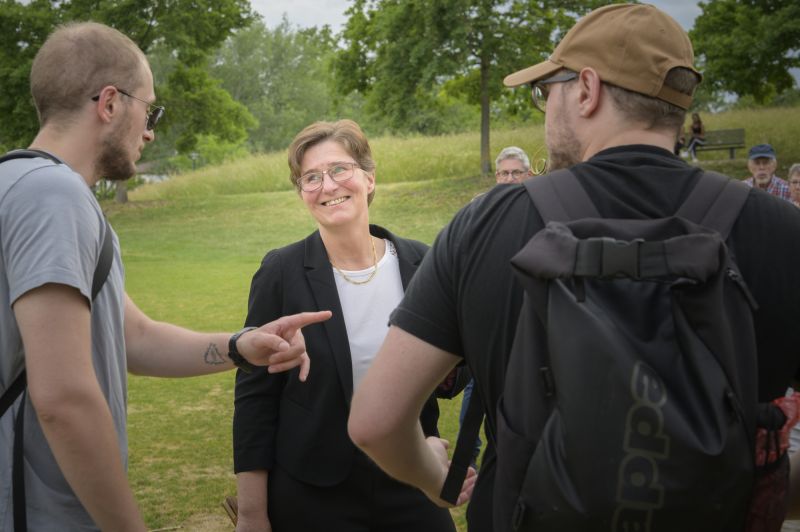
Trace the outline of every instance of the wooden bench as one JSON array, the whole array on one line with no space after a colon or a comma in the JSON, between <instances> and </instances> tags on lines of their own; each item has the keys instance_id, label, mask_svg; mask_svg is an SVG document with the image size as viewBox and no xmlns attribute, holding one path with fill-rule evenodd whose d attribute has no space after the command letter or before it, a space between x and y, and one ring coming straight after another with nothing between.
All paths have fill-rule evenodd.
<instances>
[{"instance_id":1,"label":"wooden bench","mask_svg":"<svg viewBox=\"0 0 800 532\"><path fill-rule=\"evenodd\" d=\"M705 144L696 146L696 151L729 150L731 160L735 158L735 149L745 147L745 129L724 129L720 130L706 131L705 138Z\"/></svg>"}]
</instances>

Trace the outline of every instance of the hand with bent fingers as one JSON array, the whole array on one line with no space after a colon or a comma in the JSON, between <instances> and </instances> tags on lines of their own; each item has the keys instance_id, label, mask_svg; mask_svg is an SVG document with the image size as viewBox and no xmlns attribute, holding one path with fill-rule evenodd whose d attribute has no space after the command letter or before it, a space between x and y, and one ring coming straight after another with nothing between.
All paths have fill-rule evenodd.
<instances>
[{"instance_id":1,"label":"hand with bent fingers","mask_svg":"<svg viewBox=\"0 0 800 532\"><path fill-rule=\"evenodd\" d=\"M237 349L250 363L260 366L268 366L268 373L276 373L289 370L300 365L300 380L304 382L308 375L310 368L310 360L307 354L301 328L308 325L328 320L332 314L329 310L317 312L306 312L282 317L244 334L237 339Z\"/></svg>"},{"instance_id":2,"label":"hand with bent fingers","mask_svg":"<svg viewBox=\"0 0 800 532\"><path fill-rule=\"evenodd\" d=\"M462 487L455 505L443 500L439 496L450 466L450 462L447 452L450 443L446 440L435 436L426 437L426 442L433 451L443 470L443 474L441 483L438 487L436 493L431 493L425 490L425 494L436 504L441 507L449 507L460 506L469 501L471 497L477 478L477 472L473 467L469 467Z\"/></svg>"}]
</instances>

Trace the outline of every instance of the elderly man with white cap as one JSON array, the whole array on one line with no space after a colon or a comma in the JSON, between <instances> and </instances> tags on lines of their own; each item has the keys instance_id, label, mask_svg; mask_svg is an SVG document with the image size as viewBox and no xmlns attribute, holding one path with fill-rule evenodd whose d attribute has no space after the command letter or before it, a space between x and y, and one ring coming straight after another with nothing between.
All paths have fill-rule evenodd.
<instances>
[{"instance_id":1,"label":"elderly man with white cap","mask_svg":"<svg viewBox=\"0 0 800 532\"><path fill-rule=\"evenodd\" d=\"M510 260L544 224L525 187L496 187L464 207L440 233L390 320L391 328L381 349L353 399L349 424L350 437L385 470L402 481L418 486L437 503L449 469L445 442L424 438L417 421L423 401L454 366L465 361L475 380L475 392L483 404L490 448L502 421L498 401L509 375L505 370L523 300L523 290L513 275ZM691 193L702 172L673 154L673 147L701 76L693 66L694 54L688 35L674 19L650 5L618 4L599 8L577 22L547 60L506 77L506 86L531 85L534 105L545 114L545 136L552 170L569 168L603 218L650 219L672 216ZM786 243L800 241L800 210L752 189L730 234L741 272L760 307L754 323L759 356L758 389L760 399L782 396L791 377L798 373L798 356L786 347L800 345L800 329L792 323L798 311L800 247ZM520 515L517 499L497 495L503 482L496 464L508 449L497 447L486 451L477 480L469 471L457 502L472 498L466 514L470 532L489 530L614 530L610 522L581 507L579 489L567 512L585 512L585 526L573 529L534 525L536 510ZM684 508L685 530L698 530L690 509ZM648 526L629 530L676 530L654 526L664 516L657 513ZM706 500L697 500L697 508L710 506ZM519 463L517 475L524 475L525 464ZM597 418L602 420L603 410L598 402ZM536 442L518 442L533 448Z\"/></svg>"}]
</instances>

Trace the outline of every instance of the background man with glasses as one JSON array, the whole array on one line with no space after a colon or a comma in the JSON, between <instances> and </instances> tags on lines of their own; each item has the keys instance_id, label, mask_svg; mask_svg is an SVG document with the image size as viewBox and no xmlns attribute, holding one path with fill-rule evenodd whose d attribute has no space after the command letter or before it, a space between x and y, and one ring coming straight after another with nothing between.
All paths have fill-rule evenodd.
<instances>
[{"instance_id":1,"label":"background man with glasses","mask_svg":"<svg viewBox=\"0 0 800 532\"><path fill-rule=\"evenodd\" d=\"M147 318L125 293L119 243L89 188L101 178L123 180L131 177L144 146L155 139L154 129L165 110L155 105L152 73L143 52L127 37L105 25L80 22L60 27L47 39L34 60L31 73L31 90L41 127L30 148L39 151L40 157L14 159L0 164L0 376L0 393L4 394L24 369L27 373L27 389L0 419L0 530L20 530L23 515L30 530L45 531L107 530L112 531L147 530L126 480L127 447L126 426L126 373L176 377L218 372L235 366L268 365L273 373L302 365L302 379L309 372L300 326L329 318L328 311L285 317L246 334L198 333ZM24 513L12 508L12 456L15 434L23 435ZM93 275L107 235L113 247L111 269L96 297L92 297ZM16 419L24 422L24 430L15 431Z\"/></svg>"},{"instance_id":2,"label":"background man with glasses","mask_svg":"<svg viewBox=\"0 0 800 532\"><path fill-rule=\"evenodd\" d=\"M523 293L512 273L509 260L544 226L524 187L495 187L463 208L437 238L391 319L392 328L353 400L349 425L351 439L392 476L421 488L431 498L438 499L447 471L447 453L437 441L423 439L415 423L421 402L456 364L465 360L475 380L475 389L485 408L487 434L497 434L496 406L505 381L507 357L513 341ZM701 77L694 67L691 41L677 22L653 6L617 4L596 9L576 23L547 60L505 77L506 86L532 85L535 105L545 112L545 138L552 169L569 167L603 217L643 219L671 216L691 192L701 171L676 157L672 150ZM787 203L753 188L730 236L740 270L760 307L755 319L759 361L759 397L763 400L781 396L798 369L799 328L792 323L800 311L800 276L795 275L800 259L800 212ZM510 520L492 518L511 515L516 500L492 499L497 461L484 458L467 514L470 531L509 531Z\"/></svg>"},{"instance_id":3,"label":"background man with glasses","mask_svg":"<svg viewBox=\"0 0 800 532\"><path fill-rule=\"evenodd\" d=\"M510 146L503 149L498 155L495 162L496 170L495 176L497 184L504 183L517 183L532 176L529 156L521 149L515 146Z\"/></svg>"},{"instance_id":4,"label":"background man with glasses","mask_svg":"<svg viewBox=\"0 0 800 532\"><path fill-rule=\"evenodd\" d=\"M769 144L759 144L750 148L748 154L748 169L752 175L743 181L751 186L756 187L766 192L782 199L790 200L790 188L788 183L774 174L778 166L775 149Z\"/></svg>"}]
</instances>

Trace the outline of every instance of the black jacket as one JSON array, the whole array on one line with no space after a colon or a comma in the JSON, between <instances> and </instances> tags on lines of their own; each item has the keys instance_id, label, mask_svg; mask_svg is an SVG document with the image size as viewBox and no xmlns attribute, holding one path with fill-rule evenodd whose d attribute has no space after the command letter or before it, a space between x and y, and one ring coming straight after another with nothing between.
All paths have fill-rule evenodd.
<instances>
[{"instance_id":1,"label":"black jacket","mask_svg":"<svg viewBox=\"0 0 800 532\"><path fill-rule=\"evenodd\" d=\"M342 481L350 471L356 448L347 435L347 423L353 390L351 355L343 315L333 274L320 234L317 230L306 239L268 253L252 280L246 326L259 326L282 316L305 311L332 310L331 320L304 328L303 333L312 366L306 383L298 381L298 369L270 376L266 371L256 371L250 374L238 370L236 378L233 438L235 471L270 470L275 462L297 479L316 486L332 486ZM391 240L397 251L403 288L407 286L428 248L424 243L397 237L379 226L371 225L369 230L374 236ZM437 435L438 405L432 397L422 410L421 421L425 435Z\"/></svg>"}]
</instances>

